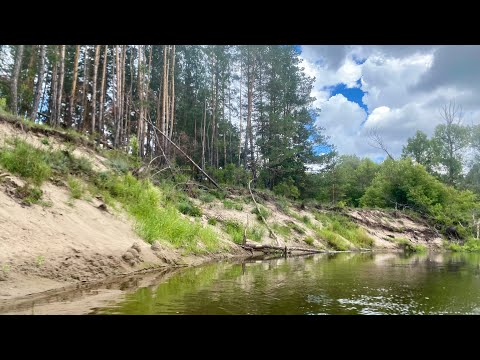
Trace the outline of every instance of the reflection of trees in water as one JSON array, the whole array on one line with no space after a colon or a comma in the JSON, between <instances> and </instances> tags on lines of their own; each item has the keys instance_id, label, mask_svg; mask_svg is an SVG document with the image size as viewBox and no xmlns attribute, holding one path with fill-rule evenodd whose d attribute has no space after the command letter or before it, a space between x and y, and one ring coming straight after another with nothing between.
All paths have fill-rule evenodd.
<instances>
[{"instance_id":1,"label":"reflection of trees in water","mask_svg":"<svg viewBox=\"0 0 480 360\"><path fill-rule=\"evenodd\" d=\"M403 256L381 253L337 253L294 258L269 260L263 262L247 261L243 263L218 263L191 269L184 269L171 277L168 281L128 295L127 300L120 305L121 312L132 313L191 313L196 314L237 313L280 314L329 312L334 313L352 313L356 310L348 310L338 299L352 299L351 307L363 303L353 299L366 299L367 303L375 303L385 306L391 303L406 304L419 311L428 312L433 308L446 310L457 304L459 308L467 308L469 303L480 295L479 287L472 288L473 269L478 273L478 258L433 254ZM458 297L464 297L464 302L458 302Z\"/></svg>"}]
</instances>

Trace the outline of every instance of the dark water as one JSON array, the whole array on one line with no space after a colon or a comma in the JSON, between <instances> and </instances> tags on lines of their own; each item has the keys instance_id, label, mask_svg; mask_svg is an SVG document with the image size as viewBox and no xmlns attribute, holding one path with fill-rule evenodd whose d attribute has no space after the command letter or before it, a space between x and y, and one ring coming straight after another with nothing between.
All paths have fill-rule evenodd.
<instances>
[{"instance_id":1,"label":"dark water","mask_svg":"<svg viewBox=\"0 0 480 360\"><path fill-rule=\"evenodd\" d=\"M110 314L480 314L480 254L429 254L408 256L400 254L364 253L358 254L340 253L241 263L222 262L180 271L161 283L142 288L127 294L124 299L114 306L94 310L93 313Z\"/></svg>"}]
</instances>

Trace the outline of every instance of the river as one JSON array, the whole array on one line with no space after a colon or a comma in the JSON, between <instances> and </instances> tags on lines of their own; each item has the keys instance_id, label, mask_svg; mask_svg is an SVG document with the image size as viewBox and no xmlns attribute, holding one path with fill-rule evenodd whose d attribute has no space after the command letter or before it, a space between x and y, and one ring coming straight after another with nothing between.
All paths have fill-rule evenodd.
<instances>
[{"instance_id":1,"label":"river","mask_svg":"<svg viewBox=\"0 0 480 360\"><path fill-rule=\"evenodd\" d=\"M38 301L4 309L0 312L31 314L304 314L308 315L353 314L480 314L480 254L447 253L414 254L388 253L351 253L319 254L306 257L294 257L265 260L249 260L241 262L223 261L197 267L167 270L132 276L95 286L53 296L44 301Z\"/></svg>"},{"instance_id":2,"label":"river","mask_svg":"<svg viewBox=\"0 0 480 360\"><path fill-rule=\"evenodd\" d=\"M269 260L260 260L241 263L222 262L183 270L161 283L140 288L125 295L122 300L114 305L95 309L91 313L100 314L309 314L313 315L336 314L480 314L480 254L466 254L436 253L410 256L396 253L339 253Z\"/></svg>"}]
</instances>

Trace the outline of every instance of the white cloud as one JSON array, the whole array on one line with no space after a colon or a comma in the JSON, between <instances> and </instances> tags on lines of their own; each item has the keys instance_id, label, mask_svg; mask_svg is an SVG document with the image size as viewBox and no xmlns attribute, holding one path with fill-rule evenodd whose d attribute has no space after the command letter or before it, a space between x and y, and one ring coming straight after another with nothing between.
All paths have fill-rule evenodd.
<instances>
[{"instance_id":1,"label":"white cloud","mask_svg":"<svg viewBox=\"0 0 480 360\"><path fill-rule=\"evenodd\" d=\"M365 121L366 115L365 111L357 104L349 101L341 94L337 94L323 103L321 108L322 110L316 124L325 128L326 135L330 136L330 142L336 146L340 153L353 153L359 145L358 142L359 139L360 125Z\"/></svg>"},{"instance_id":2,"label":"white cloud","mask_svg":"<svg viewBox=\"0 0 480 360\"><path fill-rule=\"evenodd\" d=\"M477 64L477 59L480 54L480 46L425 46L421 45L409 46L302 46L302 56L307 74L316 77L315 88L312 95L317 97L315 105L323 109L317 122L323 126L340 153L354 153L360 156L368 156L373 159L385 155L368 145L368 130L376 126L394 155L399 157L403 144L419 129L431 135L436 127L442 120L438 113L439 107L453 99L465 109L465 123L480 123L480 68ZM366 93L362 99L369 109L368 116L358 104L349 101L341 94L331 97L327 87L342 83L349 87L357 87L357 79L361 79L361 89ZM354 59L366 60L361 64L357 64Z\"/></svg>"}]
</instances>

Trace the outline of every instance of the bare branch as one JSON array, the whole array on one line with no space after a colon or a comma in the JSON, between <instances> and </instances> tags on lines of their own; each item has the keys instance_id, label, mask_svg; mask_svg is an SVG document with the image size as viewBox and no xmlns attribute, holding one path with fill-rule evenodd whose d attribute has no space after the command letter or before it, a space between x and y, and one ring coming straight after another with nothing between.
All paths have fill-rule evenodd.
<instances>
[{"instance_id":1,"label":"bare branch","mask_svg":"<svg viewBox=\"0 0 480 360\"><path fill-rule=\"evenodd\" d=\"M387 154L390 159L394 160L394 158L390 153L388 150L387 146L385 144L383 139L379 133L377 127L370 129L368 133L368 136L370 140L369 145L375 148L379 149L383 151Z\"/></svg>"},{"instance_id":2,"label":"bare branch","mask_svg":"<svg viewBox=\"0 0 480 360\"><path fill-rule=\"evenodd\" d=\"M455 101L450 101L449 105L445 104L444 104L439 111L440 116L445 122L447 126L449 126L453 124L460 125L462 121L463 115L462 107L458 105L456 105Z\"/></svg>"}]
</instances>

